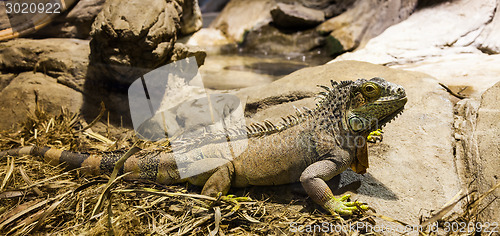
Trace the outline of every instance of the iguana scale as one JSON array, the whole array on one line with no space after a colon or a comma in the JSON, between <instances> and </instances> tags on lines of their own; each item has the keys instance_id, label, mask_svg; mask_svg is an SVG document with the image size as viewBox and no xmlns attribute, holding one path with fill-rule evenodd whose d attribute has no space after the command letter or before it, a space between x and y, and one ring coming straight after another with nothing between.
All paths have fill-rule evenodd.
<instances>
[{"instance_id":1,"label":"iguana scale","mask_svg":"<svg viewBox=\"0 0 500 236\"><path fill-rule=\"evenodd\" d=\"M153 150L142 150L131 156L124 164L121 173L132 172L127 177L131 179L145 179L155 181L161 184L169 184L185 182L203 186L202 194L213 196L219 193L226 194L230 187L243 187L251 185L278 185L300 181L308 194L313 200L331 213L351 214L359 209L353 202L344 202L345 198L336 199L325 182L350 167L358 173L364 173L368 167L366 138L370 132L383 126L402 112L407 100L404 88L380 78L374 78L370 80L360 79L356 81L332 82L332 87L321 86L326 90L319 95L323 96L315 108L284 119L284 122L276 126L267 121L262 125L251 125L245 135L246 139L239 139L241 132L235 132L234 137L222 135L223 139L217 139L199 146L189 146L176 153L160 148ZM53 165L64 163L70 168L82 168L90 175L108 173L112 171L116 162L123 154L112 152L91 154L70 152L44 147L22 147L16 149L0 152L0 156L11 155L31 155L40 156ZM188 173L202 173L193 176Z\"/></svg>"}]
</instances>

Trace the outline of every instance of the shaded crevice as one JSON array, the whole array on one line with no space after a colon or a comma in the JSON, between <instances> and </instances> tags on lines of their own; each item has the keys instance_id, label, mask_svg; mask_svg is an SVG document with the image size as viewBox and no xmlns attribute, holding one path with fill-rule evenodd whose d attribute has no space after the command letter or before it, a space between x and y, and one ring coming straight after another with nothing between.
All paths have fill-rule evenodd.
<instances>
[{"instance_id":1,"label":"shaded crevice","mask_svg":"<svg viewBox=\"0 0 500 236\"><path fill-rule=\"evenodd\" d=\"M419 9L431 7L444 3L448 2L452 2L452 0L419 0L417 5L417 9Z\"/></svg>"}]
</instances>

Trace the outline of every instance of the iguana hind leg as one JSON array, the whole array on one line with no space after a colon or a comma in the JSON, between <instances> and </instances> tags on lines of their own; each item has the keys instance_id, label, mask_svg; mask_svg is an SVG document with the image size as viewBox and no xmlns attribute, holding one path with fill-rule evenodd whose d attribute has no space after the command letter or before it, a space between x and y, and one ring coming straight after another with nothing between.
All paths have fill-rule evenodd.
<instances>
[{"instance_id":1,"label":"iguana hind leg","mask_svg":"<svg viewBox=\"0 0 500 236\"><path fill-rule=\"evenodd\" d=\"M369 207L358 202L347 202L349 195L339 198L335 198L331 190L328 186L325 181L330 179L337 175L346 169L343 163L336 162L332 160L323 160L314 163L306 168L302 174L300 180L304 188L313 201L320 205L333 215L338 216L338 214L345 215L351 215L356 212L366 210Z\"/></svg>"},{"instance_id":2,"label":"iguana hind leg","mask_svg":"<svg viewBox=\"0 0 500 236\"><path fill-rule=\"evenodd\" d=\"M206 182L203 188L202 193L204 195L212 196L216 196L219 192L226 195L229 190L231 186L232 180L234 176L234 167L232 163L233 162L229 162L224 165L217 168L217 169L210 177Z\"/></svg>"}]
</instances>

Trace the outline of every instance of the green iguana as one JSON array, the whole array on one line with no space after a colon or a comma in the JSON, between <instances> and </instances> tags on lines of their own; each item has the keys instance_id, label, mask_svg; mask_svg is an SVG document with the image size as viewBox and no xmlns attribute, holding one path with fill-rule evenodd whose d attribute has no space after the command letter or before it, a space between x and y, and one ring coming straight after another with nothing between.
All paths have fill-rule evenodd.
<instances>
[{"instance_id":1,"label":"green iguana","mask_svg":"<svg viewBox=\"0 0 500 236\"><path fill-rule=\"evenodd\" d=\"M367 209L367 205L362 205L358 202L346 202L347 197L335 198L330 189L325 182L350 167L358 173L364 173L368 167L366 139L370 132L383 126L402 112L407 100L404 88L380 78L374 78L370 80L361 79L354 81L332 82L332 87L321 86L327 91L320 93L321 99L314 110L309 109L294 116L288 116L278 127L268 122L247 127L248 132L235 131L233 135L221 135L202 145L188 145L173 152L160 148L153 150L142 150L129 157L122 168L121 173L132 172L126 176L130 179L145 179L155 181L161 184L169 184L186 182L203 187L202 194L212 196L222 193L226 194L231 187L243 187L251 185L279 185L300 181L308 194L314 201L333 214L348 214ZM40 156L53 165L64 163L70 168L82 167L87 174L111 173L116 162L122 154L112 152L91 154L69 152L46 147L37 147L31 146L0 152L0 156L11 155L31 155Z\"/></svg>"}]
</instances>

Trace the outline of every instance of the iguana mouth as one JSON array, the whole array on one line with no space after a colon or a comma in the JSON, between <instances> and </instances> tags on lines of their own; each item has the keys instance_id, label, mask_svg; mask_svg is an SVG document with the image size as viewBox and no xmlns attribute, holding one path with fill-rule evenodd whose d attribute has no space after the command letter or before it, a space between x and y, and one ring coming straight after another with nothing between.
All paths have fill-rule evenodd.
<instances>
[{"instance_id":1,"label":"iguana mouth","mask_svg":"<svg viewBox=\"0 0 500 236\"><path fill-rule=\"evenodd\" d=\"M383 101L380 103L378 104L385 103L402 103L403 105L398 109L392 113L386 116L382 119L380 120L377 128L380 128L384 126L388 123L389 123L403 112L404 108L404 104L405 105L407 101L407 97L404 97L399 99L390 101Z\"/></svg>"}]
</instances>

